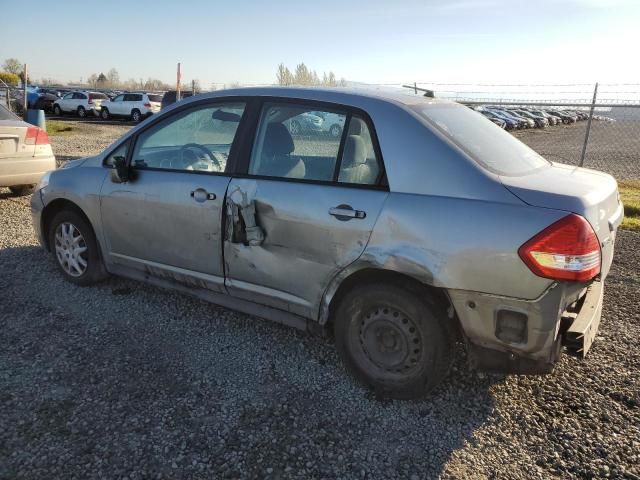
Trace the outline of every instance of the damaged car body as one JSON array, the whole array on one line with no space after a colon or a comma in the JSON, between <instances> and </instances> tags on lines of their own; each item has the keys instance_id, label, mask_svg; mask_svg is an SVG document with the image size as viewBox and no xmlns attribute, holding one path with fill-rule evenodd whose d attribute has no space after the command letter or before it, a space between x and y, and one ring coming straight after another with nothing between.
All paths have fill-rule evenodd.
<instances>
[{"instance_id":1,"label":"damaged car body","mask_svg":"<svg viewBox=\"0 0 640 480\"><path fill-rule=\"evenodd\" d=\"M422 396L447 376L456 341L465 342L471 363L477 368L503 372L541 373L550 371L564 347L584 357L591 346L600 323L604 281L612 262L615 233L624 216L615 180L604 173L549 162L478 113L454 103L412 95L332 89L252 88L206 93L176 104L131 130L101 154L70 163L44 177L32 199L33 224L43 246L50 251L65 279L86 286L115 274L186 292L220 305L310 331L333 330L337 349L351 373L366 385L395 398ZM317 113L344 126L339 132L311 135L302 130L291 132L290 119Z\"/></svg>"}]
</instances>

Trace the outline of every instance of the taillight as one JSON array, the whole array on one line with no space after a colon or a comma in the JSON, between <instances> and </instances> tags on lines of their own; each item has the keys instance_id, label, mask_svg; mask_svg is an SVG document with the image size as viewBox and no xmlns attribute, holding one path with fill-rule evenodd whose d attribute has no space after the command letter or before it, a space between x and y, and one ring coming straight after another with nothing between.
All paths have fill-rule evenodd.
<instances>
[{"instance_id":1,"label":"taillight","mask_svg":"<svg viewBox=\"0 0 640 480\"><path fill-rule=\"evenodd\" d=\"M49 144L48 136L46 132L38 127L28 127L27 130L24 142L25 145L45 145Z\"/></svg>"},{"instance_id":2,"label":"taillight","mask_svg":"<svg viewBox=\"0 0 640 480\"><path fill-rule=\"evenodd\" d=\"M542 277L559 280L587 281L591 279L600 273L601 253L598 239L593 229L586 219L576 214L570 214L551 225L532 238L519 248L518 252L520 257L535 274Z\"/></svg>"},{"instance_id":3,"label":"taillight","mask_svg":"<svg viewBox=\"0 0 640 480\"><path fill-rule=\"evenodd\" d=\"M151 104L149 103L144 103L144 107L149 108L151 108Z\"/></svg>"},{"instance_id":4,"label":"taillight","mask_svg":"<svg viewBox=\"0 0 640 480\"><path fill-rule=\"evenodd\" d=\"M93 103L93 98L90 97L88 100L88 104L93 104L94 102Z\"/></svg>"}]
</instances>

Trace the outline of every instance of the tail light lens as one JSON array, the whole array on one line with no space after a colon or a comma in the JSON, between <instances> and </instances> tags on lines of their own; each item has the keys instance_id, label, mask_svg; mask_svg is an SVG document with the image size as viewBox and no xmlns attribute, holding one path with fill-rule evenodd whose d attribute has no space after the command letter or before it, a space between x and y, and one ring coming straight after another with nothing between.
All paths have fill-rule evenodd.
<instances>
[{"instance_id":1,"label":"tail light lens","mask_svg":"<svg viewBox=\"0 0 640 480\"><path fill-rule=\"evenodd\" d=\"M144 107L149 108L151 108L151 104L149 103L144 103Z\"/></svg>"},{"instance_id":2,"label":"tail light lens","mask_svg":"<svg viewBox=\"0 0 640 480\"><path fill-rule=\"evenodd\" d=\"M45 145L49 144L48 136L46 132L38 127L29 127L27 130L24 142L25 145Z\"/></svg>"},{"instance_id":3,"label":"tail light lens","mask_svg":"<svg viewBox=\"0 0 640 480\"><path fill-rule=\"evenodd\" d=\"M551 225L522 245L518 251L520 257L535 274L542 277L559 280L587 281L591 279L600 273L601 257L600 245L597 237L593 229L586 219L576 214L570 214Z\"/></svg>"},{"instance_id":4,"label":"tail light lens","mask_svg":"<svg viewBox=\"0 0 640 480\"><path fill-rule=\"evenodd\" d=\"M88 102L88 104L93 104L94 102L93 103L93 98L89 97Z\"/></svg>"}]
</instances>

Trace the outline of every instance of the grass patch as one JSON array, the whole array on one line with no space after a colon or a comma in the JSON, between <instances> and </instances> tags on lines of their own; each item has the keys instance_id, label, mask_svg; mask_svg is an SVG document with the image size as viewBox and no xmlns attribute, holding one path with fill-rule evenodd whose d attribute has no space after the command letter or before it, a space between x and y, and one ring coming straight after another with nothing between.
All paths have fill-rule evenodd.
<instances>
[{"instance_id":1,"label":"grass patch","mask_svg":"<svg viewBox=\"0 0 640 480\"><path fill-rule=\"evenodd\" d=\"M46 121L46 130L48 135L60 135L67 134L72 132L73 128L67 124L63 122L52 120Z\"/></svg>"},{"instance_id":2,"label":"grass patch","mask_svg":"<svg viewBox=\"0 0 640 480\"><path fill-rule=\"evenodd\" d=\"M619 183L619 189L622 201L624 205L624 211L625 217L621 226L621 228L638 232L640 232L640 181L624 181Z\"/></svg>"}]
</instances>

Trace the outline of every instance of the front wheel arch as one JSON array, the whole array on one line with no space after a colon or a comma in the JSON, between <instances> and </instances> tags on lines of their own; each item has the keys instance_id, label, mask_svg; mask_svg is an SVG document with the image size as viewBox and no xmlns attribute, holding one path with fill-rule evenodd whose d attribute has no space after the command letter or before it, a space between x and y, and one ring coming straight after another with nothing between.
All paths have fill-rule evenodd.
<instances>
[{"instance_id":1,"label":"front wheel arch","mask_svg":"<svg viewBox=\"0 0 640 480\"><path fill-rule=\"evenodd\" d=\"M55 215L61 211L66 209L74 211L83 217L83 218L91 227L95 233L95 229L89 218L81 208L76 204L66 199L59 198L48 203L43 210L41 217L41 230L45 248L49 251L51 250L51 246L49 244L49 231L51 222ZM98 240L96 239L99 247L100 247ZM97 250L101 251L100 248Z\"/></svg>"}]
</instances>

